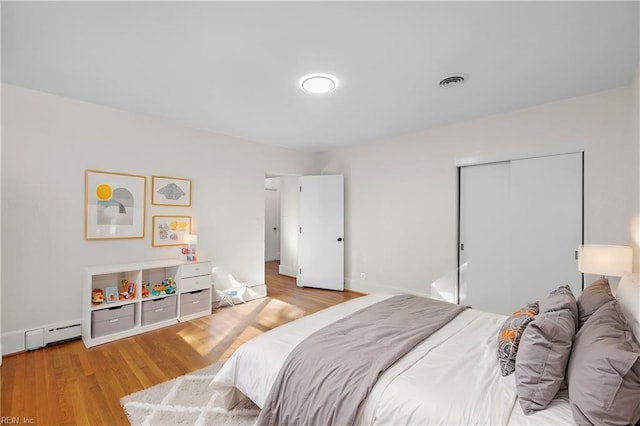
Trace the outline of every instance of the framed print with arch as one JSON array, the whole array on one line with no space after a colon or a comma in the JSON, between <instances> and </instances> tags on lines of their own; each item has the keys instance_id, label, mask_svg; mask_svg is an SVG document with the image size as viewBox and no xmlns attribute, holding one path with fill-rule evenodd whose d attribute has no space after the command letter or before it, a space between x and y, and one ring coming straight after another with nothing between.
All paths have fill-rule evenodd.
<instances>
[{"instance_id":1,"label":"framed print with arch","mask_svg":"<svg viewBox=\"0 0 640 426\"><path fill-rule=\"evenodd\" d=\"M168 216L158 215L152 217L153 225L153 233L152 246L155 247L185 245L184 240L184 236L191 233L191 216Z\"/></svg>"},{"instance_id":2,"label":"framed print with arch","mask_svg":"<svg viewBox=\"0 0 640 426\"><path fill-rule=\"evenodd\" d=\"M99 239L144 238L145 222L145 214L146 176L91 170L85 170L85 236L86 240Z\"/></svg>"},{"instance_id":3,"label":"framed print with arch","mask_svg":"<svg viewBox=\"0 0 640 426\"><path fill-rule=\"evenodd\" d=\"M181 178L158 176L152 176L152 192L151 201L153 205L177 206L186 207L191 206L191 180Z\"/></svg>"}]
</instances>

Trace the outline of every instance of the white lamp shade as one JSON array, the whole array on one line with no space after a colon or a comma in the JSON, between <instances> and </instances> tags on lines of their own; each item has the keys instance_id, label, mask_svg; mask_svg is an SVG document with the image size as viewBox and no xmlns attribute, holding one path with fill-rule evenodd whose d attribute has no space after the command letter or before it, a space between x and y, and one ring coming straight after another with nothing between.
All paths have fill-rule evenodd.
<instances>
[{"instance_id":1,"label":"white lamp shade","mask_svg":"<svg viewBox=\"0 0 640 426\"><path fill-rule=\"evenodd\" d=\"M581 247L578 266L580 271L584 273L606 276L621 277L626 272L632 272L632 248L627 246L603 245L583 245Z\"/></svg>"},{"instance_id":2,"label":"white lamp shade","mask_svg":"<svg viewBox=\"0 0 640 426\"><path fill-rule=\"evenodd\" d=\"M185 234L184 237L184 243L190 245L197 245L198 239L197 235L191 234Z\"/></svg>"}]
</instances>

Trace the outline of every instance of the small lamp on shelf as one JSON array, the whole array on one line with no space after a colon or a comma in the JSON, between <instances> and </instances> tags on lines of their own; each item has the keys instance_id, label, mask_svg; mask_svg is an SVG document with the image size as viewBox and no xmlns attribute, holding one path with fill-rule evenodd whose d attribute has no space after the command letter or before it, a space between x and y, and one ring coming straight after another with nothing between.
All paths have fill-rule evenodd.
<instances>
[{"instance_id":1,"label":"small lamp on shelf","mask_svg":"<svg viewBox=\"0 0 640 426\"><path fill-rule=\"evenodd\" d=\"M607 276L620 277L626 272L632 272L632 248L627 246L586 244L580 247L580 251L578 267L581 273L600 275L603 279Z\"/></svg>"},{"instance_id":2,"label":"small lamp on shelf","mask_svg":"<svg viewBox=\"0 0 640 426\"><path fill-rule=\"evenodd\" d=\"M196 248L198 239L197 235L191 234L185 234L183 242L187 244L187 248L183 249L183 252L186 256L186 261L197 261Z\"/></svg>"}]
</instances>

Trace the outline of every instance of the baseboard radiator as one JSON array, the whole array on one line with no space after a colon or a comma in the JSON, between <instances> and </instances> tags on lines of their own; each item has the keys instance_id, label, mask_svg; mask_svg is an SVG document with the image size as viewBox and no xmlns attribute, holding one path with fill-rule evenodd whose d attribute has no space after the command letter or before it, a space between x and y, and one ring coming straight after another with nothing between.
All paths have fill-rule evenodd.
<instances>
[{"instance_id":1,"label":"baseboard radiator","mask_svg":"<svg viewBox=\"0 0 640 426\"><path fill-rule=\"evenodd\" d=\"M81 324L78 323L58 326L54 326L36 329L25 332L25 350L34 350L45 346L58 344L77 339L81 337Z\"/></svg>"}]
</instances>

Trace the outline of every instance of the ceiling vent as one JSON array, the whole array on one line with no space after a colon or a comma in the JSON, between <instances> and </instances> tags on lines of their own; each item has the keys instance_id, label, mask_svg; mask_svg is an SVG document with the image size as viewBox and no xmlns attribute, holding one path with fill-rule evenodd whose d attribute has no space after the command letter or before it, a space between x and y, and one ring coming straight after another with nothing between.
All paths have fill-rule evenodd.
<instances>
[{"instance_id":1,"label":"ceiling vent","mask_svg":"<svg viewBox=\"0 0 640 426\"><path fill-rule=\"evenodd\" d=\"M442 87L447 88L454 87L462 85L465 81L465 76L463 75L451 75L441 80L439 84Z\"/></svg>"}]
</instances>

